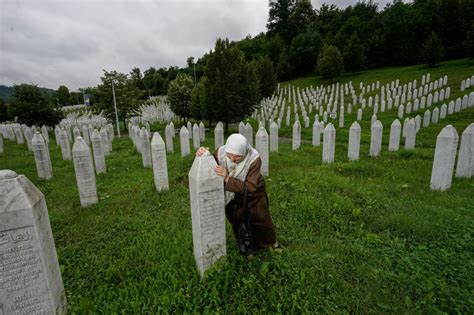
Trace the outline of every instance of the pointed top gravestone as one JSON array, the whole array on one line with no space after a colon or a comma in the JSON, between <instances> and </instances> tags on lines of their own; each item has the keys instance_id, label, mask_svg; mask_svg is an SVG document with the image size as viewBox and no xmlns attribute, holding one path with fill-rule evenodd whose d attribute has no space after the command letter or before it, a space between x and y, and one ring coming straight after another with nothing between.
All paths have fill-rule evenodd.
<instances>
[{"instance_id":1,"label":"pointed top gravestone","mask_svg":"<svg viewBox=\"0 0 474 315\"><path fill-rule=\"evenodd\" d=\"M353 122L349 130L349 135L348 154L348 158L350 161L354 161L359 159L360 147L361 127L357 121Z\"/></svg>"},{"instance_id":2,"label":"pointed top gravestone","mask_svg":"<svg viewBox=\"0 0 474 315\"><path fill-rule=\"evenodd\" d=\"M383 127L382 123L378 120L377 120L372 124L371 129L371 139L369 152L369 156L374 157L376 157L380 155L382 144Z\"/></svg>"},{"instance_id":3,"label":"pointed top gravestone","mask_svg":"<svg viewBox=\"0 0 474 315\"><path fill-rule=\"evenodd\" d=\"M194 149L198 149L200 146L200 131L199 126L195 123L193 126L193 147Z\"/></svg>"},{"instance_id":4,"label":"pointed top gravestone","mask_svg":"<svg viewBox=\"0 0 474 315\"><path fill-rule=\"evenodd\" d=\"M335 147L335 143L336 131L332 123L329 123L324 130L323 141L323 157L322 159L323 163L333 163L334 161Z\"/></svg>"},{"instance_id":5,"label":"pointed top gravestone","mask_svg":"<svg viewBox=\"0 0 474 315\"><path fill-rule=\"evenodd\" d=\"M465 178L471 178L474 174L474 123L471 123L463 132L462 134L458 160L456 170L456 177Z\"/></svg>"},{"instance_id":6,"label":"pointed top gravestone","mask_svg":"<svg viewBox=\"0 0 474 315\"><path fill-rule=\"evenodd\" d=\"M155 132L152 139L151 144L151 153L153 168L155 187L158 192L169 189L168 175L167 166L167 160L164 141L159 133Z\"/></svg>"},{"instance_id":7,"label":"pointed top gravestone","mask_svg":"<svg viewBox=\"0 0 474 315\"><path fill-rule=\"evenodd\" d=\"M59 315L66 314L66 297L48 213L45 196L29 179L10 170L0 170L0 300L0 314L54 314Z\"/></svg>"},{"instance_id":8,"label":"pointed top gravestone","mask_svg":"<svg viewBox=\"0 0 474 315\"><path fill-rule=\"evenodd\" d=\"M184 126L182 126L180 132L180 140L181 156L183 157L189 154L190 154L190 147L189 134L188 129Z\"/></svg>"},{"instance_id":9,"label":"pointed top gravestone","mask_svg":"<svg viewBox=\"0 0 474 315\"><path fill-rule=\"evenodd\" d=\"M93 150L94 160L96 172L97 174L102 173L106 173L106 166L105 157L102 146L102 142L101 137L97 129L94 129L91 136L91 141Z\"/></svg>"},{"instance_id":10,"label":"pointed top gravestone","mask_svg":"<svg viewBox=\"0 0 474 315\"><path fill-rule=\"evenodd\" d=\"M51 179L53 175L52 170L52 166L50 158L49 149L42 136L39 132L36 132L32 140L32 147L34 154L38 177L46 180Z\"/></svg>"},{"instance_id":11,"label":"pointed top gravestone","mask_svg":"<svg viewBox=\"0 0 474 315\"><path fill-rule=\"evenodd\" d=\"M215 149L217 149L222 146L224 145L224 127L222 122L218 122L214 130L214 135Z\"/></svg>"},{"instance_id":12,"label":"pointed top gravestone","mask_svg":"<svg viewBox=\"0 0 474 315\"><path fill-rule=\"evenodd\" d=\"M399 148L401 129L401 125L400 120L396 119L392 122L390 132L389 148L387 149L390 151L397 151Z\"/></svg>"},{"instance_id":13,"label":"pointed top gravestone","mask_svg":"<svg viewBox=\"0 0 474 315\"><path fill-rule=\"evenodd\" d=\"M84 207L97 203L98 199L96 187L96 179L90 150L85 142L82 137L78 137L75 141L73 146L72 153L77 184L80 198L81 206Z\"/></svg>"},{"instance_id":14,"label":"pointed top gravestone","mask_svg":"<svg viewBox=\"0 0 474 315\"><path fill-rule=\"evenodd\" d=\"M452 125L448 125L441 131L437 137L430 184L431 190L436 190L443 191L448 190L451 186L458 141L458 135L456 130Z\"/></svg>"},{"instance_id":15,"label":"pointed top gravestone","mask_svg":"<svg viewBox=\"0 0 474 315\"><path fill-rule=\"evenodd\" d=\"M256 149L259 153L261 158L262 163L261 166L261 174L264 176L268 176L269 172L269 139L268 134L264 126L260 127L256 135Z\"/></svg>"},{"instance_id":16,"label":"pointed top gravestone","mask_svg":"<svg viewBox=\"0 0 474 315\"><path fill-rule=\"evenodd\" d=\"M274 122L272 122L270 126L270 151L273 152L278 152L278 144L279 138L278 132L279 134L279 129L278 125Z\"/></svg>"},{"instance_id":17,"label":"pointed top gravestone","mask_svg":"<svg viewBox=\"0 0 474 315\"><path fill-rule=\"evenodd\" d=\"M194 254L199 273L202 277L206 270L210 268L219 258L226 255L225 214L224 188L223 179L215 173L214 168L217 164L213 156L208 152L202 156L195 159L188 175L191 206Z\"/></svg>"}]
</instances>

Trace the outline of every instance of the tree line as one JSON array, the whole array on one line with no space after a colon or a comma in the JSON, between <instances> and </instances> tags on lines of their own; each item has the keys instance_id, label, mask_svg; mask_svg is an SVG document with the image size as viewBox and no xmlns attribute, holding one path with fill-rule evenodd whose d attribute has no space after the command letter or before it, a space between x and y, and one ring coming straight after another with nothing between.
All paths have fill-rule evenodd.
<instances>
[{"instance_id":1,"label":"tree line","mask_svg":"<svg viewBox=\"0 0 474 315\"><path fill-rule=\"evenodd\" d=\"M324 4L318 9L313 8L309 0L270 0L267 30L254 37L250 36L238 41L231 42L226 39L217 39L214 48L199 58L189 57L185 67L164 67L157 69L151 67L143 72L138 68L133 68L129 74L120 73L116 71L104 71L99 85L76 92L69 92L66 86L62 86L57 90L56 101L60 106L74 104L82 100L82 92L90 95L91 103L96 110L103 110L109 114L113 114L112 91L112 80L114 84L120 119L124 120L138 104L150 96L167 94L171 106L174 112L185 119L201 119L213 122L220 120L226 123L238 121L249 115L261 98L271 96L278 81L285 81L298 77L316 74L328 79L337 78L341 73L388 66L403 66L424 63L433 68L441 59L474 58L474 2L470 0L414 0L411 4L396 0L379 11L374 1L361 1L345 8Z\"/></svg>"}]
</instances>

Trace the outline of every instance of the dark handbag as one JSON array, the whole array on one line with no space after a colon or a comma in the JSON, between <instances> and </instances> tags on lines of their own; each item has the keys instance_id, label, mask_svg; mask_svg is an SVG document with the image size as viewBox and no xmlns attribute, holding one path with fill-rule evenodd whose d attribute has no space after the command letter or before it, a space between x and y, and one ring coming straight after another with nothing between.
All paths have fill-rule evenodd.
<instances>
[{"instance_id":1,"label":"dark handbag","mask_svg":"<svg viewBox=\"0 0 474 315\"><path fill-rule=\"evenodd\" d=\"M238 234L239 238L238 240L240 253L245 256L250 255L253 251L251 241L251 235L250 214L248 208L248 193L247 186L248 185L244 184L243 205L243 211L238 224Z\"/></svg>"}]
</instances>

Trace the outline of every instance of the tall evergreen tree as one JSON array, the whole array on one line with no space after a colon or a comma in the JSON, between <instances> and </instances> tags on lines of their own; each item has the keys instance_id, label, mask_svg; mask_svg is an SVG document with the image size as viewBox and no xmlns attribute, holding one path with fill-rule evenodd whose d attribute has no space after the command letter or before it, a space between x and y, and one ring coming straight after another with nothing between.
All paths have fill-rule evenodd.
<instances>
[{"instance_id":1,"label":"tall evergreen tree","mask_svg":"<svg viewBox=\"0 0 474 315\"><path fill-rule=\"evenodd\" d=\"M65 106L70 104L70 94L69 90L66 86L62 85L58 88L56 95L57 98L60 106Z\"/></svg>"},{"instance_id":2,"label":"tall evergreen tree","mask_svg":"<svg viewBox=\"0 0 474 315\"><path fill-rule=\"evenodd\" d=\"M264 98L269 97L273 94L277 84L277 80L276 76L272 62L269 58L265 56L258 59L255 64L257 77L258 77L259 87L259 96Z\"/></svg>"},{"instance_id":3,"label":"tall evergreen tree","mask_svg":"<svg viewBox=\"0 0 474 315\"><path fill-rule=\"evenodd\" d=\"M443 45L436 33L432 32L422 47L420 54L420 57L424 63L426 63L429 68L433 67L443 59L445 55L445 50Z\"/></svg>"},{"instance_id":4,"label":"tall evergreen tree","mask_svg":"<svg viewBox=\"0 0 474 315\"><path fill-rule=\"evenodd\" d=\"M362 69L364 65L365 61L365 57L364 48L359 39L357 32L354 32L351 36L349 40L344 48L343 53L344 64L345 70L353 72Z\"/></svg>"},{"instance_id":5,"label":"tall evergreen tree","mask_svg":"<svg viewBox=\"0 0 474 315\"><path fill-rule=\"evenodd\" d=\"M183 73L179 73L173 81L171 81L168 87L168 102L169 100L171 110L177 115L185 119L189 118L191 114L191 93L193 89L194 85L193 79L188 75Z\"/></svg>"},{"instance_id":6,"label":"tall evergreen tree","mask_svg":"<svg viewBox=\"0 0 474 315\"><path fill-rule=\"evenodd\" d=\"M224 122L228 131L228 123L242 120L251 114L258 100L258 80L254 69L246 62L243 52L236 47L230 45L228 39L217 39L214 50L208 57L205 73L207 80L205 87L206 109L209 121L220 121Z\"/></svg>"},{"instance_id":7,"label":"tall evergreen tree","mask_svg":"<svg viewBox=\"0 0 474 315\"><path fill-rule=\"evenodd\" d=\"M337 77L342 73L344 64L342 55L341 54L337 47L330 45L323 47L323 48L318 58L316 69L316 72L320 74L323 78L327 79L331 79Z\"/></svg>"}]
</instances>

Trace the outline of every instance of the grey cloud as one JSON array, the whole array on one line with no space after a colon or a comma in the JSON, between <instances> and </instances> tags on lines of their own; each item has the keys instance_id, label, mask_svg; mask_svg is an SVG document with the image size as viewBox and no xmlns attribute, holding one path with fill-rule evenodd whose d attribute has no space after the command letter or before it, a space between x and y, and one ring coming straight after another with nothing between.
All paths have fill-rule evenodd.
<instances>
[{"instance_id":1,"label":"grey cloud","mask_svg":"<svg viewBox=\"0 0 474 315\"><path fill-rule=\"evenodd\" d=\"M226 37L232 40L242 39L249 34L254 36L266 30L268 7L268 0L166 0L116 1L110 0L86 1L60 0L0 0L0 84L31 83L55 89L63 83L73 90L81 87L98 85L103 69L120 71L127 73L135 66L143 70L153 67L184 66L188 56L199 57L213 48L216 39ZM356 1L325 1L344 7ZM313 1L313 6L317 9L322 1Z\"/></svg>"}]
</instances>

